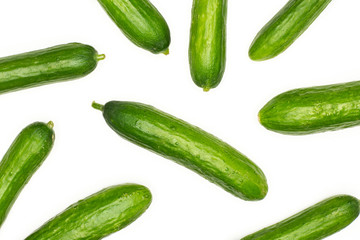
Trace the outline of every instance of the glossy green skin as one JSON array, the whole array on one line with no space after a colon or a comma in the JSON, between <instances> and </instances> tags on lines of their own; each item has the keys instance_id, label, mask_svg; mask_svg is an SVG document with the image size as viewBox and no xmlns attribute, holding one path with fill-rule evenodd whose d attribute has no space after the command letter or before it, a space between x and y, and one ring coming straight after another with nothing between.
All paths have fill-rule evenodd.
<instances>
[{"instance_id":1,"label":"glossy green skin","mask_svg":"<svg viewBox=\"0 0 360 240\"><path fill-rule=\"evenodd\" d=\"M130 141L138 145L176 162L196 172L236 196L246 200L259 200L264 198L268 189L266 178L261 170L245 156L229 145L210 134L194 126L148 105L132 102L123 102L113 101L101 106L93 106L103 111L103 116L110 127L121 136Z\"/></svg>"},{"instance_id":2,"label":"glossy green skin","mask_svg":"<svg viewBox=\"0 0 360 240\"><path fill-rule=\"evenodd\" d=\"M192 18L190 34L189 57L190 69L192 78L196 85L207 91L218 86L223 76L225 70L226 52L226 29L227 7L227 0L194 0L192 10Z\"/></svg>"},{"instance_id":3,"label":"glossy green skin","mask_svg":"<svg viewBox=\"0 0 360 240\"><path fill-rule=\"evenodd\" d=\"M4 93L8 92L42 85L61 81L83 77L93 71L102 56L98 56L96 50L90 46L77 43L70 43L68 44L55 46L50 48L34 51L17 55L0 58L0 93Z\"/></svg>"},{"instance_id":4,"label":"glossy green skin","mask_svg":"<svg viewBox=\"0 0 360 240\"><path fill-rule=\"evenodd\" d=\"M305 31L327 6L332 0L289 0L287 4L264 26L256 36L251 45L249 51L249 56L252 60L261 61L275 57L284 51Z\"/></svg>"},{"instance_id":5,"label":"glossy green skin","mask_svg":"<svg viewBox=\"0 0 360 240\"><path fill-rule=\"evenodd\" d=\"M347 226L358 217L360 204L356 198L346 195L339 195L327 199L311 207L304 210L293 216L273 225L263 229L255 233L242 238L242 240L317 240L322 239L334 233L339 231Z\"/></svg>"},{"instance_id":6,"label":"glossy green skin","mask_svg":"<svg viewBox=\"0 0 360 240\"><path fill-rule=\"evenodd\" d=\"M167 54L171 39L170 38L170 30L164 18L152 4L147 0L98 0L99 2L111 18L124 34L131 41L136 45L153 53L163 53Z\"/></svg>"},{"instance_id":7,"label":"glossy green skin","mask_svg":"<svg viewBox=\"0 0 360 240\"><path fill-rule=\"evenodd\" d=\"M13 142L0 163L0 226L1 226L18 196L23 188L28 182L32 176L41 165L48 155L54 143L54 133L51 127L53 127L44 123L36 122L23 129Z\"/></svg>"},{"instance_id":8,"label":"glossy green skin","mask_svg":"<svg viewBox=\"0 0 360 240\"><path fill-rule=\"evenodd\" d=\"M134 221L143 213L144 213L151 203L152 196L149 190L144 186L133 184L126 184L122 185L118 185L107 188L88 197L70 206L57 216L50 220L25 239L28 240L91 240L96 240L101 239L125 227Z\"/></svg>"},{"instance_id":9,"label":"glossy green skin","mask_svg":"<svg viewBox=\"0 0 360 240\"><path fill-rule=\"evenodd\" d=\"M360 124L360 81L345 83L315 87L296 89L280 94L268 102L259 112L259 120L263 126L270 130L285 134L291 134L295 135L308 134L332 130L336 130L355 126Z\"/></svg>"}]
</instances>

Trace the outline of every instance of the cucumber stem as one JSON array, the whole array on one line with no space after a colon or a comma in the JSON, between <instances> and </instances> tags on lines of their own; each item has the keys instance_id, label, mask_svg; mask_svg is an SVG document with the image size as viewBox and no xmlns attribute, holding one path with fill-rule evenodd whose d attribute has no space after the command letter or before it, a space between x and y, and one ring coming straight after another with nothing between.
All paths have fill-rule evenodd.
<instances>
[{"instance_id":1,"label":"cucumber stem","mask_svg":"<svg viewBox=\"0 0 360 240\"><path fill-rule=\"evenodd\" d=\"M97 61L99 61L104 60L106 56L104 55L106 54L101 54L96 56Z\"/></svg>"},{"instance_id":2,"label":"cucumber stem","mask_svg":"<svg viewBox=\"0 0 360 240\"><path fill-rule=\"evenodd\" d=\"M168 48L162 52L164 55L169 55L170 51L169 52L169 48Z\"/></svg>"},{"instance_id":3,"label":"cucumber stem","mask_svg":"<svg viewBox=\"0 0 360 240\"><path fill-rule=\"evenodd\" d=\"M95 109L102 111L103 111L104 106L95 102L94 100L92 103L92 107Z\"/></svg>"},{"instance_id":4,"label":"cucumber stem","mask_svg":"<svg viewBox=\"0 0 360 240\"><path fill-rule=\"evenodd\" d=\"M204 92L208 92L211 88L207 87L204 87L203 90Z\"/></svg>"},{"instance_id":5,"label":"cucumber stem","mask_svg":"<svg viewBox=\"0 0 360 240\"><path fill-rule=\"evenodd\" d=\"M51 121L50 120L47 124L47 126L51 129L53 129L54 125L55 124Z\"/></svg>"}]
</instances>

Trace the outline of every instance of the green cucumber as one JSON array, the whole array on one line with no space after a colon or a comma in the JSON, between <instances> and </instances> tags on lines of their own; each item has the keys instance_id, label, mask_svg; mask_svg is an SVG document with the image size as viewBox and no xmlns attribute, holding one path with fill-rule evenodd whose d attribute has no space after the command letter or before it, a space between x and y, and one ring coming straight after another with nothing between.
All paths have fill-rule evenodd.
<instances>
[{"instance_id":1,"label":"green cucumber","mask_svg":"<svg viewBox=\"0 0 360 240\"><path fill-rule=\"evenodd\" d=\"M207 91L218 86L223 76L225 70L226 52L226 29L227 7L227 0L194 0L192 10L192 18L190 34L189 55L189 60L191 75L195 84Z\"/></svg>"},{"instance_id":2,"label":"green cucumber","mask_svg":"<svg viewBox=\"0 0 360 240\"><path fill-rule=\"evenodd\" d=\"M112 101L107 103L103 106L94 102L92 106L96 109L101 110L108 125L118 134L122 137L138 145L176 162L194 171L236 196L246 200L259 200L264 198L267 193L268 188L266 179L262 171L251 161L245 156L229 145L210 134L192 125L148 105L134 102Z\"/></svg>"},{"instance_id":3,"label":"green cucumber","mask_svg":"<svg viewBox=\"0 0 360 240\"><path fill-rule=\"evenodd\" d=\"M348 195L339 195L324 200L311 207L304 210L282 221L243 238L241 240L317 240L322 239L334 233L339 231L347 226L358 217L360 205L358 199Z\"/></svg>"},{"instance_id":4,"label":"green cucumber","mask_svg":"<svg viewBox=\"0 0 360 240\"><path fill-rule=\"evenodd\" d=\"M68 44L60 45L45 49L30 52L17 55L0 58L0 93L4 93L17 90L28 88L61 81L83 77L93 71L97 65L97 61L104 59L105 55L98 55L95 49L90 46L78 43L70 43Z\"/></svg>"},{"instance_id":5,"label":"green cucumber","mask_svg":"<svg viewBox=\"0 0 360 240\"><path fill-rule=\"evenodd\" d=\"M159 53L164 53L166 56L169 52L170 38L170 30L164 18L154 6L147 0L98 0L101 5L110 17L129 40L133 42L137 46L156 54Z\"/></svg>"},{"instance_id":6,"label":"green cucumber","mask_svg":"<svg viewBox=\"0 0 360 240\"><path fill-rule=\"evenodd\" d=\"M32 176L41 165L48 155L52 148L54 141L53 123L51 121L47 124L39 122L35 122L22 130L13 142L0 163L0 226L1 226L8 214L12 206L23 188L28 182Z\"/></svg>"},{"instance_id":7,"label":"green cucumber","mask_svg":"<svg viewBox=\"0 0 360 240\"><path fill-rule=\"evenodd\" d=\"M80 239L84 240L97 239L101 239L125 227L134 221L144 213L149 206L152 198L151 193L146 187L135 184L125 184L110 187L102 190L70 206L61 213L50 220L29 236L24 240L76 240Z\"/></svg>"},{"instance_id":8,"label":"green cucumber","mask_svg":"<svg viewBox=\"0 0 360 240\"><path fill-rule=\"evenodd\" d=\"M306 30L321 13L332 0L289 0L287 4L264 26L256 36L251 45L249 51L249 56L252 60L261 61L275 57L284 51Z\"/></svg>"},{"instance_id":9,"label":"green cucumber","mask_svg":"<svg viewBox=\"0 0 360 240\"><path fill-rule=\"evenodd\" d=\"M331 130L336 130L350 127L360 125L360 81L314 87L296 89L282 93L271 100L259 111L259 120L262 125L268 129L279 133L296 135L316 133Z\"/></svg>"}]
</instances>

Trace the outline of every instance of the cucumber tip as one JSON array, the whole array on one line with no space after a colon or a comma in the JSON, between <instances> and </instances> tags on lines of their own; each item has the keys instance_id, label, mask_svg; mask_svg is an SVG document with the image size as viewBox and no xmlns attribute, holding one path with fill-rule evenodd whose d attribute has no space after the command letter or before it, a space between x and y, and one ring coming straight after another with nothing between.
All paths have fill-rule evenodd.
<instances>
[{"instance_id":1,"label":"cucumber tip","mask_svg":"<svg viewBox=\"0 0 360 240\"><path fill-rule=\"evenodd\" d=\"M168 48L162 52L164 55L169 55L170 51L169 52L169 48Z\"/></svg>"},{"instance_id":2,"label":"cucumber tip","mask_svg":"<svg viewBox=\"0 0 360 240\"><path fill-rule=\"evenodd\" d=\"M54 125L55 124L51 121L50 120L47 124L47 126L51 129L53 129Z\"/></svg>"}]
</instances>

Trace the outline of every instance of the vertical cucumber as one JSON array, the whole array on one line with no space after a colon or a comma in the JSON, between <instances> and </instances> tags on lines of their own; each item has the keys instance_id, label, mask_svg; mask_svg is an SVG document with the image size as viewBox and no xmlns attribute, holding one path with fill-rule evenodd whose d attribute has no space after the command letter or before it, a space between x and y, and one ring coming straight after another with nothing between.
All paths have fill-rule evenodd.
<instances>
[{"instance_id":1,"label":"vertical cucumber","mask_svg":"<svg viewBox=\"0 0 360 240\"><path fill-rule=\"evenodd\" d=\"M46 123L36 122L23 129L13 142L0 163L0 227L5 219L13 204L23 188L27 183L46 158L52 148L54 141L53 122Z\"/></svg>"},{"instance_id":2,"label":"vertical cucumber","mask_svg":"<svg viewBox=\"0 0 360 240\"><path fill-rule=\"evenodd\" d=\"M358 217L360 205L358 199L348 195L339 195L324 200L315 205L300 212L282 221L243 238L241 240L311 240L319 240L339 231L347 226L351 223Z\"/></svg>"},{"instance_id":3,"label":"vertical cucumber","mask_svg":"<svg viewBox=\"0 0 360 240\"><path fill-rule=\"evenodd\" d=\"M149 206L152 198L151 193L146 187L135 184L125 184L110 187L102 190L70 206L65 210L50 220L25 239L26 240L84 240L101 239L125 227L134 221L144 213Z\"/></svg>"},{"instance_id":4,"label":"vertical cucumber","mask_svg":"<svg viewBox=\"0 0 360 240\"><path fill-rule=\"evenodd\" d=\"M60 45L45 49L30 52L17 55L0 58L0 94L8 92L42 85L71 79L79 78L87 75L95 69L98 61L104 59L105 55L98 55L95 49L90 46L78 43L70 43L68 44Z\"/></svg>"},{"instance_id":5,"label":"vertical cucumber","mask_svg":"<svg viewBox=\"0 0 360 240\"><path fill-rule=\"evenodd\" d=\"M268 190L267 181L261 169L245 156L231 146L210 134L194 126L148 105L134 102L112 101L107 103L103 106L94 102L92 106L96 109L101 110L108 125L118 134L122 137L138 145L176 162L196 172L208 180L218 185L227 191L236 196L246 200L259 200L264 198Z\"/></svg>"},{"instance_id":6,"label":"vertical cucumber","mask_svg":"<svg viewBox=\"0 0 360 240\"><path fill-rule=\"evenodd\" d=\"M360 125L360 81L313 87L296 89L282 93L270 100L259 112L259 121L267 129L284 134L298 135L309 134L333 130L337 130L354 126Z\"/></svg>"},{"instance_id":7,"label":"vertical cucumber","mask_svg":"<svg viewBox=\"0 0 360 240\"><path fill-rule=\"evenodd\" d=\"M218 86L224 74L226 57L226 29L227 7L227 0L193 0L192 15L189 50L189 61L191 74L192 78L196 85L207 91Z\"/></svg>"},{"instance_id":8,"label":"vertical cucumber","mask_svg":"<svg viewBox=\"0 0 360 240\"><path fill-rule=\"evenodd\" d=\"M249 50L249 56L252 60L261 61L275 57L284 51L307 29L332 0L289 0L287 4L259 31L252 43Z\"/></svg>"},{"instance_id":9,"label":"vertical cucumber","mask_svg":"<svg viewBox=\"0 0 360 240\"><path fill-rule=\"evenodd\" d=\"M101 5L110 17L129 40L133 42L136 45L153 53L164 53L166 56L169 52L170 38L170 30L164 18L154 6L147 0L98 0Z\"/></svg>"}]
</instances>

